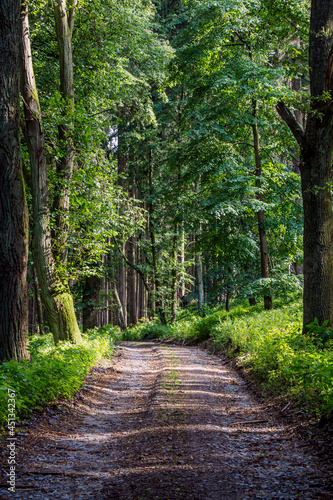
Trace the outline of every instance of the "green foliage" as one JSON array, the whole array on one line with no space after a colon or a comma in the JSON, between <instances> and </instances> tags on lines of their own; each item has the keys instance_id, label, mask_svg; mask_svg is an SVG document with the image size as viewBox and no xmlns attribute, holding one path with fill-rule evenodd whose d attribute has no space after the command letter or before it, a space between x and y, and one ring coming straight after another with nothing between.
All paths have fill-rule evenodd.
<instances>
[{"instance_id":1,"label":"green foliage","mask_svg":"<svg viewBox=\"0 0 333 500\"><path fill-rule=\"evenodd\" d=\"M7 403L9 388L15 391L16 397L16 417L28 416L34 409L39 409L60 397L69 397L80 388L85 377L93 365L102 358L110 356L113 352L114 338L118 335L113 328L108 333L91 330L88 335L83 335L83 342L78 345L63 342L55 346L51 334L43 336L35 336L30 338L29 347L31 357L29 361L22 361L18 362L13 360L0 365L0 427L6 423L8 414Z\"/></svg>"},{"instance_id":2,"label":"green foliage","mask_svg":"<svg viewBox=\"0 0 333 500\"><path fill-rule=\"evenodd\" d=\"M303 288L303 275L298 275L280 274L274 275L270 278L263 278L253 281L248 285L243 287L240 294L240 297L259 297L270 296L274 297L283 296L288 296L288 294L294 294L301 295Z\"/></svg>"},{"instance_id":3,"label":"green foliage","mask_svg":"<svg viewBox=\"0 0 333 500\"><path fill-rule=\"evenodd\" d=\"M324 321L322 325L319 325L318 319L316 317L314 321L307 325L308 330L308 334L313 337L313 342L317 343L319 347L320 346L325 347L329 340L333 340L333 328L328 327L328 320Z\"/></svg>"}]
</instances>

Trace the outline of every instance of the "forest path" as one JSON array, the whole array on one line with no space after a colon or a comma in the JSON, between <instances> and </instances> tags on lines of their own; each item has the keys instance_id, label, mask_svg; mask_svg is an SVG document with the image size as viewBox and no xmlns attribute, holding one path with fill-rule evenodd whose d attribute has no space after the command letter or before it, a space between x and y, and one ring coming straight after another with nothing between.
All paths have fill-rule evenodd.
<instances>
[{"instance_id":1,"label":"forest path","mask_svg":"<svg viewBox=\"0 0 333 500\"><path fill-rule=\"evenodd\" d=\"M30 425L29 434L19 437L18 445L17 489L15 494L0 490L0 498L23 499L118 499L122 500L227 499L332 499L332 493L326 487L316 459L306 451L305 443L300 442L280 423L274 420L247 390L244 381L218 357L198 348L156 344L156 343L120 343L117 362L107 362L92 370L73 406L67 402L47 410Z\"/></svg>"}]
</instances>

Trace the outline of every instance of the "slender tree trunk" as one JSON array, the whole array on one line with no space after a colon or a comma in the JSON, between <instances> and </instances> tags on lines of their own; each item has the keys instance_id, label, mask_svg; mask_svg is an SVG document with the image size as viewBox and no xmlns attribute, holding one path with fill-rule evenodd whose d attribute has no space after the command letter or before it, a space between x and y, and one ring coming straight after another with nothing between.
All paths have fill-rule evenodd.
<instances>
[{"instance_id":1,"label":"slender tree trunk","mask_svg":"<svg viewBox=\"0 0 333 500\"><path fill-rule=\"evenodd\" d=\"M17 0L3 0L0 5L0 90L0 243L0 361L15 359L19 360L30 357L27 350L28 324L27 279L28 237L28 217L21 163L20 138L19 79L20 4Z\"/></svg>"},{"instance_id":2,"label":"slender tree trunk","mask_svg":"<svg viewBox=\"0 0 333 500\"><path fill-rule=\"evenodd\" d=\"M178 242L178 223L175 227L175 232L173 237L172 248L172 259L173 261L172 276L172 322L175 323L176 321L177 311L178 299L177 295L178 287L178 281L177 264L178 254L177 250Z\"/></svg>"},{"instance_id":3,"label":"slender tree trunk","mask_svg":"<svg viewBox=\"0 0 333 500\"><path fill-rule=\"evenodd\" d=\"M127 287L128 291L127 298L127 304L129 316L129 324L135 325L138 320L137 316L136 301L136 273L133 267L129 266L127 272ZM127 243L127 257L130 263L134 264L135 258L135 237L130 237Z\"/></svg>"},{"instance_id":4,"label":"slender tree trunk","mask_svg":"<svg viewBox=\"0 0 333 500\"><path fill-rule=\"evenodd\" d=\"M122 311L125 328L127 327L127 277L126 279L127 271L126 266L123 259L121 258L119 265L119 298L122 305ZM125 244L123 244L122 252L125 253Z\"/></svg>"},{"instance_id":5,"label":"slender tree trunk","mask_svg":"<svg viewBox=\"0 0 333 500\"><path fill-rule=\"evenodd\" d=\"M202 257L202 253L197 251L195 254L195 272L197 281L198 297L198 309L200 314L204 317L204 293L203 274ZM196 193L200 194L200 180L196 184ZM197 233L198 238L201 234L202 228L200 223L199 229Z\"/></svg>"},{"instance_id":6,"label":"slender tree trunk","mask_svg":"<svg viewBox=\"0 0 333 500\"><path fill-rule=\"evenodd\" d=\"M158 262L155 235L153 221L154 207L152 201L149 204L149 220L150 224L149 230L150 234L152 257L152 261L154 277L154 293L155 297L154 299L156 308L160 317L161 321L163 325L167 324L164 311L162 305L162 299L160 296L160 284L158 268ZM152 197L153 191L153 168L152 149L150 149L149 168L149 182L150 194Z\"/></svg>"},{"instance_id":7,"label":"slender tree trunk","mask_svg":"<svg viewBox=\"0 0 333 500\"><path fill-rule=\"evenodd\" d=\"M230 312L230 293L231 292L227 291L226 298L226 312Z\"/></svg>"},{"instance_id":8,"label":"slender tree trunk","mask_svg":"<svg viewBox=\"0 0 333 500\"><path fill-rule=\"evenodd\" d=\"M30 42L27 3L22 6L22 75L21 79L25 118L27 143L29 152L32 184L31 184L33 213L32 236L31 249L41 291L41 296L46 312L50 328L56 343L60 340L68 340L74 343L82 341L75 314L73 299L68 286L68 281L57 273L52 253L50 226L48 191L47 169L44 137L41 114L33 70Z\"/></svg>"},{"instance_id":9,"label":"slender tree trunk","mask_svg":"<svg viewBox=\"0 0 333 500\"><path fill-rule=\"evenodd\" d=\"M180 259L180 263L183 276L185 273L185 237L184 224L182 224L181 235L181 244ZM184 297L186 292L185 284L185 280L182 276L181 283L181 297Z\"/></svg>"},{"instance_id":10,"label":"slender tree trunk","mask_svg":"<svg viewBox=\"0 0 333 500\"><path fill-rule=\"evenodd\" d=\"M118 172L118 184L123 187L124 185L124 179L122 178L122 174L127 173L127 161L126 152L127 146L123 139L123 124L126 120L126 110L121 107L118 110L120 122L118 128L118 146L117 150ZM126 265L122 257L121 258L119 264L119 273L118 288L119 294L117 294L122 305L122 321L120 318L119 312L117 313L118 321L122 322L125 329L127 326L127 271ZM126 253L126 246L123 242L121 251L123 255ZM119 324L121 328L123 327Z\"/></svg>"},{"instance_id":11,"label":"slender tree trunk","mask_svg":"<svg viewBox=\"0 0 333 500\"><path fill-rule=\"evenodd\" d=\"M45 332L45 327L43 321L43 313L41 300L39 292L39 288L38 281L36 273L34 266L32 266L33 282L35 299L37 314L38 326L39 334L44 336Z\"/></svg>"},{"instance_id":12,"label":"slender tree trunk","mask_svg":"<svg viewBox=\"0 0 333 500\"><path fill-rule=\"evenodd\" d=\"M113 292L114 292L117 321L118 324L121 329L122 330L126 329L127 325L126 324L125 317L124 317L122 304L119 296L116 284L116 282L114 282Z\"/></svg>"},{"instance_id":13,"label":"slender tree trunk","mask_svg":"<svg viewBox=\"0 0 333 500\"><path fill-rule=\"evenodd\" d=\"M204 316L204 293L203 278L202 257L201 252L197 252L195 255L196 279L197 277L198 299L198 309L200 314Z\"/></svg>"},{"instance_id":14,"label":"slender tree trunk","mask_svg":"<svg viewBox=\"0 0 333 500\"><path fill-rule=\"evenodd\" d=\"M83 301L84 305L83 310L83 332L98 326L98 312L99 296L101 285L101 278L97 276L89 276L85 278L85 286L83 292Z\"/></svg>"},{"instance_id":15,"label":"slender tree trunk","mask_svg":"<svg viewBox=\"0 0 333 500\"><path fill-rule=\"evenodd\" d=\"M144 312L143 297L143 289L142 278L139 276L137 276L136 285L136 301L137 315L137 319L140 320L144 315L143 310ZM138 246L136 247L137 259L138 263L141 264L141 256L140 247Z\"/></svg>"},{"instance_id":16,"label":"slender tree trunk","mask_svg":"<svg viewBox=\"0 0 333 500\"><path fill-rule=\"evenodd\" d=\"M257 215L260 244L261 272L261 278L269 278L268 250L267 245L267 237L264 222L264 214L262 210L258 210ZM252 125L256 168L255 172L256 180L256 186L259 190L261 186L260 178L262 174L262 167L260 147L259 134L257 123L257 102L253 101L253 115L254 121ZM272 297L268 296L264 296L264 306L265 310L269 310L273 309ZM262 193L258 192L257 197L258 201L262 202L263 198Z\"/></svg>"},{"instance_id":17,"label":"slender tree trunk","mask_svg":"<svg viewBox=\"0 0 333 500\"><path fill-rule=\"evenodd\" d=\"M66 0L54 0L54 14L55 24L59 54L60 70L60 91L64 102L63 113L64 121L58 125L59 133L59 143L61 150L60 158L56 165L57 179L53 207L53 211L55 215L55 224L53 227L53 251L56 259L65 262L67 259L67 247L68 227L67 223L69 208L69 184L72 178L74 164L75 152L73 137L74 126L73 122L74 112L74 85L72 51L72 37L77 0L69 0L69 9L67 10Z\"/></svg>"}]
</instances>

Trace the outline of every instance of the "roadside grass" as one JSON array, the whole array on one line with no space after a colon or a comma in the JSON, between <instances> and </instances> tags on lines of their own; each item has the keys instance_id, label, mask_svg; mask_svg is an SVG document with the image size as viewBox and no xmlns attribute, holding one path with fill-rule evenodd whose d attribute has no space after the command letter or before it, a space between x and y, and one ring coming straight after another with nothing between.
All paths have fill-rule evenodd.
<instances>
[{"instance_id":1,"label":"roadside grass","mask_svg":"<svg viewBox=\"0 0 333 500\"><path fill-rule=\"evenodd\" d=\"M84 379L91 368L102 358L111 357L114 347L114 341L120 337L116 328L109 329L107 333L96 329L83 336L83 342L78 345L67 343L60 343L55 347L51 334L31 337L29 341L30 360L19 361L11 360L0 365L0 429L3 429L8 419L8 389L15 391L15 411L17 422L20 418L29 416L33 410L39 409L60 397L69 397L80 388Z\"/></svg>"},{"instance_id":2,"label":"roadside grass","mask_svg":"<svg viewBox=\"0 0 333 500\"><path fill-rule=\"evenodd\" d=\"M329 339L323 342L320 336L314 334L305 336L301 333L302 317L302 307L300 299L287 304L278 303L273 311L264 311L262 306L248 307L245 303L236 305L229 312L216 308L211 311L203 318L193 311L183 311L175 324L164 326L157 321L141 322L125 331L125 335L128 340L150 339L157 338L191 343L210 340L214 350L224 352L235 360L237 365L247 370L255 381L267 392L275 396L296 400L302 404L303 411L312 416L319 417L333 412L333 340Z\"/></svg>"}]
</instances>

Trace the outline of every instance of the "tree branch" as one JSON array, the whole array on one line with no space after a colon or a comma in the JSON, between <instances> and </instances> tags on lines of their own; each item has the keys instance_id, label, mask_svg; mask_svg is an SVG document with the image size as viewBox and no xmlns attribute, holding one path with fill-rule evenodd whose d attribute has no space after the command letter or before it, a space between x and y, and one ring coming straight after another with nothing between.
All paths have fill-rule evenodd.
<instances>
[{"instance_id":1,"label":"tree branch","mask_svg":"<svg viewBox=\"0 0 333 500\"><path fill-rule=\"evenodd\" d=\"M123 252L119 246L115 237L113 235L113 239L117 249L123 258L126 263L127 264L131 267L139 274L142 279L144 285L147 291L149 292L151 291L149 286L147 282L146 281L144 273L133 263L129 261L129 260Z\"/></svg>"},{"instance_id":2,"label":"tree branch","mask_svg":"<svg viewBox=\"0 0 333 500\"><path fill-rule=\"evenodd\" d=\"M68 17L69 19L68 21L69 27L71 34L73 34L74 26L75 13L76 13L77 0L70 0L69 3L69 13Z\"/></svg>"},{"instance_id":3,"label":"tree branch","mask_svg":"<svg viewBox=\"0 0 333 500\"><path fill-rule=\"evenodd\" d=\"M284 103L280 101L276 104L276 109L279 115L284 121L288 126L300 146L304 145L305 138L305 134L303 129L296 119L292 112L286 107Z\"/></svg>"}]
</instances>

